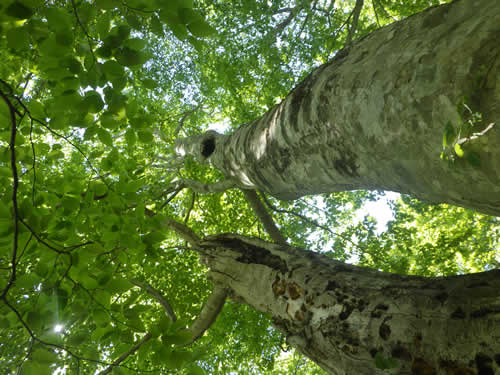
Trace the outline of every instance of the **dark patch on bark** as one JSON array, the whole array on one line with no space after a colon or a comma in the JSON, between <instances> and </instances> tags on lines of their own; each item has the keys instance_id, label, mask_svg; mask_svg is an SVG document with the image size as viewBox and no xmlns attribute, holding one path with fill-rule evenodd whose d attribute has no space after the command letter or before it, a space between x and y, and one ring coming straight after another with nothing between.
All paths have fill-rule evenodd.
<instances>
[{"instance_id":1,"label":"dark patch on bark","mask_svg":"<svg viewBox=\"0 0 500 375\"><path fill-rule=\"evenodd\" d=\"M359 177L358 171L358 167L356 164L355 158L351 155L344 154L338 159L334 160L333 164L335 169L342 175L353 177Z\"/></svg>"},{"instance_id":2,"label":"dark patch on bark","mask_svg":"<svg viewBox=\"0 0 500 375\"><path fill-rule=\"evenodd\" d=\"M499 354L495 354L494 358L495 360L495 361L500 368L500 352Z\"/></svg>"},{"instance_id":3,"label":"dark patch on bark","mask_svg":"<svg viewBox=\"0 0 500 375\"><path fill-rule=\"evenodd\" d=\"M350 297L346 295L341 293L342 292L336 291L335 294L337 298L338 303L342 303L343 301L348 299Z\"/></svg>"},{"instance_id":4,"label":"dark patch on bark","mask_svg":"<svg viewBox=\"0 0 500 375\"><path fill-rule=\"evenodd\" d=\"M350 315L354 309L354 306L353 306L349 304L344 304L342 312L339 315L339 319L342 320L346 320Z\"/></svg>"},{"instance_id":5,"label":"dark patch on bark","mask_svg":"<svg viewBox=\"0 0 500 375\"><path fill-rule=\"evenodd\" d=\"M335 281L328 281L328 283L325 289L325 292L329 291L333 291L340 287L338 285Z\"/></svg>"},{"instance_id":6,"label":"dark patch on bark","mask_svg":"<svg viewBox=\"0 0 500 375\"><path fill-rule=\"evenodd\" d=\"M391 329L389 325L385 323L389 320L393 318L391 317L386 317L380 326L379 329L379 333L380 337L384 340L388 340L391 334Z\"/></svg>"},{"instance_id":7,"label":"dark patch on bark","mask_svg":"<svg viewBox=\"0 0 500 375\"><path fill-rule=\"evenodd\" d=\"M493 366L493 362L492 358L482 353L478 353L475 358L475 361L478 372L478 375L494 375L494 371L492 367Z\"/></svg>"},{"instance_id":8,"label":"dark patch on bark","mask_svg":"<svg viewBox=\"0 0 500 375\"><path fill-rule=\"evenodd\" d=\"M447 300L449 296L448 293L444 292L437 294L435 298L442 304Z\"/></svg>"},{"instance_id":9,"label":"dark patch on bark","mask_svg":"<svg viewBox=\"0 0 500 375\"><path fill-rule=\"evenodd\" d=\"M358 302L358 303L357 307L360 312L364 311L365 307L369 304L367 302L362 299L361 298Z\"/></svg>"},{"instance_id":10,"label":"dark patch on bark","mask_svg":"<svg viewBox=\"0 0 500 375\"><path fill-rule=\"evenodd\" d=\"M466 288L470 288L487 287L491 285L489 283L485 281L481 281L481 282L472 283L472 284L466 286Z\"/></svg>"},{"instance_id":11,"label":"dark patch on bark","mask_svg":"<svg viewBox=\"0 0 500 375\"><path fill-rule=\"evenodd\" d=\"M372 348L369 352L372 358L374 358L379 351L378 349Z\"/></svg>"},{"instance_id":12,"label":"dark patch on bark","mask_svg":"<svg viewBox=\"0 0 500 375\"><path fill-rule=\"evenodd\" d=\"M275 160L276 164L276 168L277 172L281 174L282 173L287 169L290 164L291 154L289 150L287 149L282 149L280 150L279 151L279 155L277 159Z\"/></svg>"},{"instance_id":13,"label":"dark patch on bark","mask_svg":"<svg viewBox=\"0 0 500 375\"><path fill-rule=\"evenodd\" d=\"M231 249L241 254L236 260L236 261L248 264L259 264L267 266L273 269L278 270L284 274L288 271L286 264L280 257L272 254L267 250L263 248L252 245L235 238L217 238L217 242L222 247Z\"/></svg>"},{"instance_id":14,"label":"dark patch on bark","mask_svg":"<svg viewBox=\"0 0 500 375\"><path fill-rule=\"evenodd\" d=\"M292 282L291 281L288 285L288 292L292 300L296 300L297 299L303 295L303 291L296 283Z\"/></svg>"},{"instance_id":15,"label":"dark patch on bark","mask_svg":"<svg viewBox=\"0 0 500 375\"><path fill-rule=\"evenodd\" d=\"M500 312L500 308L493 308L495 309L489 308L481 308L472 312L471 312L470 316L473 318L482 318L488 315L493 314L499 314Z\"/></svg>"},{"instance_id":16,"label":"dark patch on bark","mask_svg":"<svg viewBox=\"0 0 500 375\"><path fill-rule=\"evenodd\" d=\"M289 111L288 118L291 125L296 129L298 128L298 119L301 106L306 118L310 108L307 107L310 106L311 99L310 94L309 83L310 85L311 76L309 76L296 87L291 93L292 97L291 102L289 107Z\"/></svg>"},{"instance_id":17,"label":"dark patch on bark","mask_svg":"<svg viewBox=\"0 0 500 375\"><path fill-rule=\"evenodd\" d=\"M410 361L412 357L411 352L400 343L399 343L392 349L391 353L391 357L399 359L405 361Z\"/></svg>"},{"instance_id":18,"label":"dark patch on bark","mask_svg":"<svg viewBox=\"0 0 500 375\"><path fill-rule=\"evenodd\" d=\"M451 319L465 319L466 317L466 313L462 310L463 309L459 307L450 315Z\"/></svg>"},{"instance_id":19,"label":"dark patch on bark","mask_svg":"<svg viewBox=\"0 0 500 375\"><path fill-rule=\"evenodd\" d=\"M416 358L413 362L411 370L411 374L414 375L433 375L437 374L436 369L424 360L424 359L420 358Z\"/></svg>"},{"instance_id":20,"label":"dark patch on bark","mask_svg":"<svg viewBox=\"0 0 500 375\"><path fill-rule=\"evenodd\" d=\"M475 375L475 373L471 368L467 367L465 367L462 365L452 361L448 361L442 360L439 364L441 369L445 370L446 375Z\"/></svg>"},{"instance_id":21,"label":"dark patch on bark","mask_svg":"<svg viewBox=\"0 0 500 375\"><path fill-rule=\"evenodd\" d=\"M385 312L390 308L386 305L382 304L378 304L375 308L371 313L371 317L374 318L380 318L384 312Z\"/></svg>"},{"instance_id":22,"label":"dark patch on bark","mask_svg":"<svg viewBox=\"0 0 500 375\"><path fill-rule=\"evenodd\" d=\"M281 296L285 294L286 290L286 282L283 280L278 279L273 283L272 288L273 292L276 297Z\"/></svg>"}]
</instances>

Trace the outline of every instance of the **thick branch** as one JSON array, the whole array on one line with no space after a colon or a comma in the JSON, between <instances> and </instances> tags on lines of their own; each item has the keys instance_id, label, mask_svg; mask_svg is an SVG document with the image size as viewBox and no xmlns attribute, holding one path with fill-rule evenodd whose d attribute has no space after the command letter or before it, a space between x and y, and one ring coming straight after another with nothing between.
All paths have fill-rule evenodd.
<instances>
[{"instance_id":1,"label":"thick branch","mask_svg":"<svg viewBox=\"0 0 500 375\"><path fill-rule=\"evenodd\" d=\"M200 237L189 227L172 219L168 219L164 224L173 230L179 235L186 241L193 246L197 246L201 241Z\"/></svg>"},{"instance_id":2,"label":"thick branch","mask_svg":"<svg viewBox=\"0 0 500 375\"><path fill-rule=\"evenodd\" d=\"M189 329L193 336L192 341L193 342L200 338L204 333L215 321L217 317L220 313L224 305L225 301L227 297L227 290L215 284L214 289L212 293L208 298L206 303L203 307L199 315L193 323Z\"/></svg>"},{"instance_id":3,"label":"thick branch","mask_svg":"<svg viewBox=\"0 0 500 375\"><path fill-rule=\"evenodd\" d=\"M259 198L257 194L254 190L250 190L242 189L248 202L254 211L256 215L262 223L265 229L275 243L286 244L286 240L281 233L277 227L272 217L267 210Z\"/></svg>"},{"instance_id":4,"label":"thick branch","mask_svg":"<svg viewBox=\"0 0 500 375\"><path fill-rule=\"evenodd\" d=\"M364 3L364 0L357 0L352 14L353 18L352 21L347 38L346 39L346 45L350 44L356 31L358 25L359 17L361 11Z\"/></svg>"},{"instance_id":5,"label":"thick branch","mask_svg":"<svg viewBox=\"0 0 500 375\"><path fill-rule=\"evenodd\" d=\"M162 296L160 292L146 282L142 282L136 279L130 279L129 281L133 284L139 287L145 291L158 301L162 306L165 312L174 323L177 319L176 315L167 299L163 296Z\"/></svg>"}]
</instances>

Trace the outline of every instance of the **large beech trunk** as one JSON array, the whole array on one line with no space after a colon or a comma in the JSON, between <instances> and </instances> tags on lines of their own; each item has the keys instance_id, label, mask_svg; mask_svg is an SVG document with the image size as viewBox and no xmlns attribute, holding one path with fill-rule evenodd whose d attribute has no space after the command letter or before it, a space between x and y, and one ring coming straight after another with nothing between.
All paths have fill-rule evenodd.
<instances>
[{"instance_id":1,"label":"large beech trunk","mask_svg":"<svg viewBox=\"0 0 500 375\"><path fill-rule=\"evenodd\" d=\"M200 242L195 248L203 255L202 259L210 268L210 277L216 285L230 290L232 298L270 315L275 326L285 334L288 342L331 374L359 375L388 374L376 368L376 358L392 358L398 364L389 374L438 375L492 375L500 373L500 270L463 276L440 278L427 278L383 273L342 263L308 251L231 234L212 236Z\"/></svg>"},{"instance_id":2,"label":"large beech trunk","mask_svg":"<svg viewBox=\"0 0 500 375\"><path fill-rule=\"evenodd\" d=\"M370 34L339 53L332 61L318 68L288 95L286 99L261 118L225 136L212 132L179 141L178 150L197 156L200 160L209 162L221 171L239 187L262 190L282 199L292 199L303 195L357 189L383 189L407 193L429 202L446 202L471 208L494 215L500 215L500 125L493 126L482 135L464 142L466 135L457 133L469 119L470 111L482 115L482 123L475 125L474 132L479 133L500 120L500 1L486 0L458 0L450 4L432 8ZM440 155L443 150L443 136L447 124L455 129L457 136L449 139L447 153L455 162L441 160ZM466 155L461 158L454 154L454 143L458 139Z\"/></svg>"},{"instance_id":3,"label":"large beech trunk","mask_svg":"<svg viewBox=\"0 0 500 375\"><path fill-rule=\"evenodd\" d=\"M500 216L500 125L495 125L500 119L500 0L457 0L450 4L433 8L370 34L339 53L334 60L316 69L278 105L261 118L226 135L210 132L178 141L177 151L211 164L223 172L226 180L212 186L186 181L182 183L207 192L234 186L246 189L258 189L282 199L292 199L303 195L357 189L383 189L407 193L428 201L456 204ZM494 375L500 373L500 270L471 275L443 278L423 278L382 273L344 264L307 251L233 235L219 235L199 242L195 246L210 269L210 277L218 287L229 289L233 298L271 315L274 323L286 336L289 343L332 374ZM482 122L474 125L474 135L462 133L471 113L482 116ZM445 152L449 161L441 160L445 129L452 127L457 135L448 137ZM380 370L384 358L397 359L398 367L387 372Z\"/></svg>"}]
</instances>

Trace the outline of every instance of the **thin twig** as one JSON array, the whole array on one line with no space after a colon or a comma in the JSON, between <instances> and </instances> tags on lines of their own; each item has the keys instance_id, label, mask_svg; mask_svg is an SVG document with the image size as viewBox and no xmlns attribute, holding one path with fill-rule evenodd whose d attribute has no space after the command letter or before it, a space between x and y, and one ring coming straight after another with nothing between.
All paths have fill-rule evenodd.
<instances>
[{"instance_id":1,"label":"thin twig","mask_svg":"<svg viewBox=\"0 0 500 375\"><path fill-rule=\"evenodd\" d=\"M17 254L19 234L19 215L17 199L17 193L19 184L19 180L17 171L15 147L16 135L17 130L16 111L6 94L0 89L0 95L5 102L9 109L11 125L12 126L9 146L10 150L11 168L13 177L12 196L14 215L13 219L14 223L14 230L13 245L11 261L11 274L8 282L0 297L2 299L6 302L6 296L16 279Z\"/></svg>"}]
</instances>

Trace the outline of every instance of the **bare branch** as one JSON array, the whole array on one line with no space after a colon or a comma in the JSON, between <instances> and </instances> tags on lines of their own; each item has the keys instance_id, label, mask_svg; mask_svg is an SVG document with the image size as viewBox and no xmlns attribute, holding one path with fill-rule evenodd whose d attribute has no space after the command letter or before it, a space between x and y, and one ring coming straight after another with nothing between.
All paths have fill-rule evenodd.
<instances>
[{"instance_id":1,"label":"bare branch","mask_svg":"<svg viewBox=\"0 0 500 375\"><path fill-rule=\"evenodd\" d=\"M262 192L261 193L262 197L266 205L272 210L276 212L295 216L299 218L305 222L315 226L328 232L334 236L341 238L346 241L350 243L355 247L360 250L359 245L354 242L349 238L341 234L337 233L333 231L328 227L320 224L316 221L312 219L310 219L304 215L297 213L291 210L280 209L272 205Z\"/></svg>"},{"instance_id":2,"label":"bare branch","mask_svg":"<svg viewBox=\"0 0 500 375\"><path fill-rule=\"evenodd\" d=\"M196 194L195 192L191 192L192 196L191 198L191 202L189 207L185 215L184 221L184 225L187 225L188 220L189 222L190 215L194 207L195 202L196 198Z\"/></svg>"},{"instance_id":3,"label":"bare branch","mask_svg":"<svg viewBox=\"0 0 500 375\"><path fill-rule=\"evenodd\" d=\"M191 343L195 341L201 337L204 333L215 321L217 317L220 313L223 307L228 294L227 290L220 286L216 284L213 289L212 293L208 298L206 303L203 307L199 315L193 323L189 329L193 336Z\"/></svg>"},{"instance_id":4,"label":"bare branch","mask_svg":"<svg viewBox=\"0 0 500 375\"><path fill-rule=\"evenodd\" d=\"M354 35L357 29L359 18L362 8L364 4L364 0L356 0L356 3L352 13L352 17L353 17L346 40L345 44L347 45L351 43Z\"/></svg>"},{"instance_id":5,"label":"bare branch","mask_svg":"<svg viewBox=\"0 0 500 375\"><path fill-rule=\"evenodd\" d=\"M177 135L183 127L185 122L187 118L193 114L200 108L202 104L200 103L191 109L183 112L179 121L179 123L175 130L174 129L174 134Z\"/></svg>"},{"instance_id":6,"label":"bare branch","mask_svg":"<svg viewBox=\"0 0 500 375\"><path fill-rule=\"evenodd\" d=\"M254 211L257 217L259 218L268 234L269 234L273 241L280 244L286 244L286 240L281 233L277 227L272 217L267 210L259 198L257 194L254 190L242 190L248 202Z\"/></svg>"},{"instance_id":7,"label":"bare branch","mask_svg":"<svg viewBox=\"0 0 500 375\"><path fill-rule=\"evenodd\" d=\"M172 219L168 219L165 221L165 225L176 232L178 234L186 241L193 246L197 246L201 242L201 238L189 227Z\"/></svg>"},{"instance_id":8,"label":"bare branch","mask_svg":"<svg viewBox=\"0 0 500 375\"><path fill-rule=\"evenodd\" d=\"M135 353L144 343L148 341L153 337L151 333L149 331L139 342L130 349L122 354L122 355L109 366L104 370L99 373L99 375L104 375L108 374L112 371L114 367L118 366L126 359L131 355Z\"/></svg>"},{"instance_id":9,"label":"bare branch","mask_svg":"<svg viewBox=\"0 0 500 375\"><path fill-rule=\"evenodd\" d=\"M146 282L142 282L136 279L130 279L129 281L133 284L141 288L141 289L149 294L161 304L165 312L174 323L177 319L176 315L167 299L156 289Z\"/></svg>"},{"instance_id":10,"label":"bare branch","mask_svg":"<svg viewBox=\"0 0 500 375\"><path fill-rule=\"evenodd\" d=\"M177 180L178 187L186 187L190 189L196 193L202 194L211 193L216 193L223 192L227 190L236 186L232 180L228 179L223 180L212 184L205 184L195 180L187 179L183 179L178 181Z\"/></svg>"}]
</instances>

